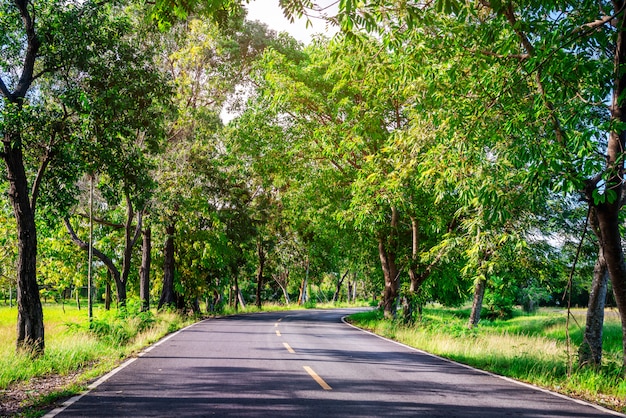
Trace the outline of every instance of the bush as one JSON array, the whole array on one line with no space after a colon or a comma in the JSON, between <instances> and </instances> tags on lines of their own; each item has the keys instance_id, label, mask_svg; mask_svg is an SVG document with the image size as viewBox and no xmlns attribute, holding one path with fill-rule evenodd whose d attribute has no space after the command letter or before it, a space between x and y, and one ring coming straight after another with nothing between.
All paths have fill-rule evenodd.
<instances>
[{"instance_id":1,"label":"bush","mask_svg":"<svg viewBox=\"0 0 626 418\"><path fill-rule=\"evenodd\" d=\"M126 344L140 333L152 327L156 324L156 318L151 311L140 311L140 304L133 300L128 302L127 306L120 309L116 312L106 312L99 318L94 318L89 326L90 332L102 340L114 344L122 345Z\"/></svg>"}]
</instances>

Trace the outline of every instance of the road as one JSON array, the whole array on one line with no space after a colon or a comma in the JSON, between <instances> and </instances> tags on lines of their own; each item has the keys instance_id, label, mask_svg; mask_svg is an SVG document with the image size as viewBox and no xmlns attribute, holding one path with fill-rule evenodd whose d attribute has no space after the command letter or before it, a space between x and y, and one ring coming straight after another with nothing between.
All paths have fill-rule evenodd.
<instances>
[{"instance_id":1,"label":"road","mask_svg":"<svg viewBox=\"0 0 626 418\"><path fill-rule=\"evenodd\" d=\"M157 417L226 416L249 417L482 417L607 417L616 415L608 411L456 364L372 335L342 323L341 318L352 310L307 310L243 315L202 321L162 341L99 383L96 387L61 411L55 410L47 417L131 417L150 416Z\"/></svg>"}]
</instances>

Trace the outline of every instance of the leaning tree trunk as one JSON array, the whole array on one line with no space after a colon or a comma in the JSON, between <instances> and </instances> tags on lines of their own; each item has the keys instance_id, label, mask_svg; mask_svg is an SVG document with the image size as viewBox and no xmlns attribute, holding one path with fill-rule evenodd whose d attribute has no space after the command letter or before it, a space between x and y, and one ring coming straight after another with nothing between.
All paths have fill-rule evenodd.
<instances>
[{"instance_id":1,"label":"leaning tree trunk","mask_svg":"<svg viewBox=\"0 0 626 418\"><path fill-rule=\"evenodd\" d=\"M345 274L339 278L337 282L335 291L333 295L332 302L335 303L339 301L340 291L341 293L341 288L345 279L348 275L350 271L351 270L347 270ZM350 300L350 294L349 296L350 288L348 291L348 303Z\"/></svg>"},{"instance_id":2,"label":"leaning tree trunk","mask_svg":"<svg viewBox=\"0 0 626 418\"><path fill-rule=\"evenodd\" d=\"M288 284L289 272L288 270L284 270L275 275L272 276L275 281L279 286L283 292L284 297L287 305L290 304L290 300L288 292Z\"/></svg>"},{"instance_id":3,"label":"leaning tree trunk","mask_svg":"<svg viewBox=\"0 0 626 418\"><path fill-rule=\"evenodd\" d=\"M44 350L44 333L43 314L36 275L37 247L37 237L34 215L34 210L29 199L29 191L20 143L21 139L18 133L13 135L6 133L4 139L4 158L7 170L7 177L9 181L9 197L12 203L17 224L18 250L17 273L17 303L18 309L17 332L17 348L32 352L34 354L41 354Z\"/></svg>"},{"instance_id":4,"label":"leaning tree trunk","mask_svg":"<svg viewBox=\"0 0 626 418\"><path fill-rule=\"evenodd\" d=\"M174 253L175 249L174 244L175 224L171 224L166 227L166 232L167 236L164 248L163 280L163 286L158 306L158 310L165 306L175 306L176 302L176 297L174 287L174 274L175 266Z\"/></svg>"},{"instance_id":5,"label":"leaning tree trunk","mask_svg":"<svg viewBox=\"0 0 626 418\"><path fill-rule=\"evenodd\" d=\"M482 278L478 278L475 283L474 295L471 312L468 325L469 328L472 328L478 325L480 318L486 286L486 280Z\"/></svg>"},{"instance_id":6,"label":"leaning tree trunk","mask_svg":"<svg viewBox=\"0 0 626 418\"><path fill-rule=\"evenodd\" d=\"M395 252L396 242L396 231L398 219L398 214L396 208L392 206L391 230L385 238L381 233L378 241L379 253L384 279L383 304L384 316L387 318L394 318L396 309L396 302L399 292L399 276L400 272L396 264L396 256Z\"/></svg>"},{"instance_id":7,"label":"leaning tree trunk","mask_svg":"<svg viewBox=\"0 0 626 418\"><path fill-rule=\"evenodd\" d=\"M150 278L151 256L151 229L148 225L143 231L142 252L142 261L140 271L140 289L141 311L148 311L150 308Z\"/></svg>"},{"instance_id":8,"label":"leaning tree trunk","mask_svg":"<svg viewBox=\"0 0 626 418\"><path fill-rule=\"evenodd\" d=\"M604 318L604 312L608 283L608 274L606 262L600 248L598 255L593 274L593 279L590 293L586 319L586 323L583 342L579 348L579 365L582 366L590 365L597 368L601 366L602 354L602 342Z\"/></svg>"}]
</instances>

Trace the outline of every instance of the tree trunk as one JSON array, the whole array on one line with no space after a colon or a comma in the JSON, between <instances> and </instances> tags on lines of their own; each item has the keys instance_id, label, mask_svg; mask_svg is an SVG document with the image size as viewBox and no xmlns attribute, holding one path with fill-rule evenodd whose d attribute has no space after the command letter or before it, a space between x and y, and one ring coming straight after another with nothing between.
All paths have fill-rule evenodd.
<instances>
[{"instance_id":1,"label":"tree trunk","mask_svg":"<svg viewBox=\"0 0 626 418\"><path fill-rule=\"evenodd\" d=\"M290 300L288 292L286 287L285 287L281 285L282 286L280 286L283 292L284 297L287 305L290 304Z\"/></svg>"},{"instance_id":2,"label":"tree trunk","mask_svg":"<svg viewBox=\"0 0 626 418\"><path fill-rule=\"evenodd\" d=\"M339 278L337 282L336 289L333 295L332 302L335 303L339 300L339 297L342 285L344 281L348 274L349 274L350 270L347 270L345 274L341 277ZM349 289L348 290L348 303L350 300L350 285L348 284Z\"/></svg>"},{"instance_id":3,"label":"tree trunk","mask_svg":"<svg viewBox=\"0 0 626 418\"><path fill-rule=\"evenodd\" d=\"M309 299L308 292L308 288L309 266L309 260L307 255L307 259L305 263L306 269L305 276L302 281L300 289L300 293L298 301L298 304L301 305L305 304Z\"/></svg>"},{"instance_id":4,"label":"tree trunk","mask_svg":"<svg viewBox=\"0 0 626 418\"><path fill-rule=\"evenodd\" d=\"M166 232L167 236L164 248L163 280L163 286L161 295L158 306L158 310L165 306L174 306L176 303L176 299L174 287L174 277L175 267L174 252L175 250L174 243L175 225L172 223L166 227Z\"/></svg>"},{"instance_id":5,"label":"tree trunk","mask_svg":"<svg viewBox=\"0 0 626 418\"><path fill-rule=\"evenodd\" d=\"M8 195L13 208L17 226L18 259L17 264L17 304L18 308L16 350L24 350L34 355L42 354L45 348L43 314L36 275L37 255L37 239L35 219L36 200L39 182L49 159L43 162L30 194L26 171L24 165L21 118L19 114L14 114L15 121L9 116L3 118L5 124L3 136L3 150L1 154L6 166L6 178L9 183ZM4 81L0 78L0 91L5 100L14 106L11 110L5 105L2 110L19 112L34 79L34 72L41 44L41 39L36 32L34 14L34 10L28 2L15 2L25 33L25 46L21 63L21 74L13 92L9 91ZM19 65L14 65L13 69L19 71Z\"/></svg>"},{"instance_id":6,"label":"tree trunk","mask_svg":"<svg viewBox=\"0 0 626 418\"><path fill-rule=\"evenodd\" d=\"M17 349L29 351L36 355L44 352L44 333L43 314L36 274L37 250L37 239L34 209L31 205L26 174L23 162L23 156L21 148L21 138L19 133L5 133L3 144L4 148L3 156L6 164L9 187L9 197L12 204L17 225L18 250L17 271L17 303L18 309L17 332Z\"/></svg>"},{"instance_id":7,"label":"tree trunk","mask_svg":"<svg viewBox=\"0 0 626 418\"><path fill-rule=\"evenodd\" d=\"M238 289L237 292L237 297L240 305L243 310L244 308L245 310L246 306L245 300L242 293L240 289Z\"/></svg>"},{"instance_id":8,"label":"tree trunk","mask_svg":"<svg viewBox=\"0 0 626 418\"><path fill-rule=\"evenodd\" d=\"M348 286L347 295L347 301L349 302L353 302L354 300L352 299L353 285L354 285L352 281L348 280L347 288Z\"/></svg>"},{"instance_id":9,"label":"tree trunk","mask_svg":"<svg viewBox=\"0 0 626 418\"><path fill-rule=\"evenodd\" d=\"M614 201L607 201L597 206L598 223L601 237L600 241L612 285L616 303L620 313L623 345L622 358L623 364L626 365L626 267L621 242L619 215L622 201L622 180L624 176L623 151L626 146L626 131L621 127L619 131L614 130L610 132L606 151L607 157L607 171L610 175L605 184L606 190L614 190L617 195ZM617 40L615 46L614 66L615 76L611 112L611 118L615 127L626 122L626 109L624 97L626 93L626 72L623 68L626 64L626 34L624 26L625 20L623 12L616 15ZM624 6L624 1L614 1L616 10L621 10Z\"/></svg>"},{"instance_id":10,"label":"tree trunk","mask_svg":"<svg viewBox=\"0 0 626 418\"><path fill-rule=\"evenodd\" d=\"M142 254L142 261L140 271L140 289L141 311L148 311L150 308L150 278L151 256L151 229L148 225L143 231Z\"/></svg>"},{"instance_id":11,"label":"tree trunk","mask_svg":"<svg viewBox=\"0 0 626 418\"><path fill-rule=\"evenodd\" d=\"M307 279L306 277L302 279L302 280L299 291L298 305L302 305L306 303L307 299Z\"/></svg>"},{"instance_id":12,"label":"tree trunk","mask_svg":"<svg viewBox=\"0 0 626 418\"><path fill-rule=\"evenodd\" d=\"M283 271L282 271L277 274L272 276L283 292L284 297L286 302L286 304L290 304L290 300L287 288L288 288L288 285L289 271L287 270Z\"/></svg>"},{"instance_id":13,"label":"tree trunk","mask_svg":"<svg viewBox=\"0 0 626 418\"><path fill-rule=\"evenodd\" d=\"M105 291L105 310L110 310L111 304L111 273L108 269L107 271L107 275Z\"/></svg>"},{"instance_id":14,"label":"tree trunk","mask_svg":"<svg viewBox=\"0 0 626 418\"><path fill-rule=\"evenodd\" d=\"M208 307L208 311L211 312L215 312L218 310L218 306L222 301L222 297L221 293L214 289L213 293L213 297L211 303Z\"/></svg>"},{"instance_id":15,"label":"tree trunk","mask_svg":"<svg viewBox=\"0 0 626 418\"><path fill-rule=\"evenodd\" d=\"M395 316L396 304L395 302L399 292L399 276L400 272L397 267L395 260L396 256L395 252L396 242L396 231L398 219L398 214L396 208L392 206L391 229L387 237L379 236L379 255L384 278L383 304L384 314L385 318L392 318Z\"/></svg>"},{"instance_id":16,"label":"tree trunk","mask_svg":"<svg viewBox=\"0 0 626 418\"><path fill-rule=\"evenodd\" d=\"M480 318L486 286L486 280L481 278L476 280L475 285L473 303L468 325L470 329L478 325Z\"/></svg>"},{"instance_id":17,"label":"tree trunk","mask_svg":"<svg viewBox=\"0 0 626 418\"><path fill-rule=\"evenodd\" d=\"M256 301L256 305L258 309L262 309L262 301L261 297L263 285L264 285L263 280L263 276L266 257L265 256L265 252L262 243L262 238L257 243L257 250L259 261L259 265L257 273L257 278Z\"/></svg>"},{"instance_id":18,"label":"tree trunk","mask_svg":"<svg viewBox=\"0 0 626 418\"><path fill-rule=\"evenodd\" d=\"M236 272L234 272L233 275L233 285L231 294L233 306L236 313L237 312L239 308L239 293L238 276Z\"/></svg>"},{"instance_id":19,"label":"tree trunk","mask_svg":"<svg viewBox=\"0 0 626 418\"><path fill-rule=\"evenodd\" d=\"M132 224L134 216L134 212L132 202L128 194L126 194L127 213L124 227L125 235L125 242L122 263L122 268L120 280L117 286L118 302L120 307L126 307L127 292L126 288L130 271L132 260L132 254L133 248L141 232L142 226L142 211L138 213L137 225L133 228Z\"/></svg>"},{"instance_id":20,"label":"tree trunk","mask_svg":"<svg viewBox=\"0 0 626 418\"><path fill-rule=\"evenodd\" d=\"M608 283L608 273L606 263L600 248L594 269L593 278L589 299L584 336L584 340L579 348L579 365L582 366L590 365L597 368L601 366L602 352L602 341L604 318L604 312Z\"/></svg>"}]
</instances>

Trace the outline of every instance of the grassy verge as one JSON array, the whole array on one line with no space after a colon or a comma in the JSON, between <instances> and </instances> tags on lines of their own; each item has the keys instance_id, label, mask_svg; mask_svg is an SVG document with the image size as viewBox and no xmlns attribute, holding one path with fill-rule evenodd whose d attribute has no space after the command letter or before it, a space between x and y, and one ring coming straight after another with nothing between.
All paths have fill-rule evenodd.
<instances>
[{"instance_id":1,"label":"grassy verge","mask_svg":"<svg viewBox=\"0 0 626 418\"><path fill-rule=\"evenodd\" d=\"M38 406L51 404L57 399L80 393L89 381L117 366L122 360L171 332L193 322L194 318L184 318L173 313L139 312L131 306L124 312L95 309L92 327L89 327L86 309L79 310L71 305L45 304L44 309L44 319L46 338L45 354L34 359L26 353L17 353L15 349L17 308L0 307L0 416L39 416Z\"/></svg>"},{"instance_id":2,"label":"grassy verge","mask_svg":"<svg viewBox=\"0 0 626 418\"><path fill-rule=\"evenodd\" d=\"M601 370L577 369L576 364L576 351L581 341L583 332L573 320L570 324L570 340L569 345L565 328L567 314L562 310L542 310L529 316L519 312L510 320L481 321L480 326L470 330L467 326L469 309L447 309L432 307L424 310L423 320L413 325L405 325L397 321L384 320L380 311L375 311L357 314L350 317L351 323L386 337L437 355L501 375L513 378L598 404L626 413L626 382L621 365L621 329L618 317L610 313L606 316L603 343L604 358ZM584 312L575 312L577 323L584 327Z\"/></svg>"}]
</instances>

